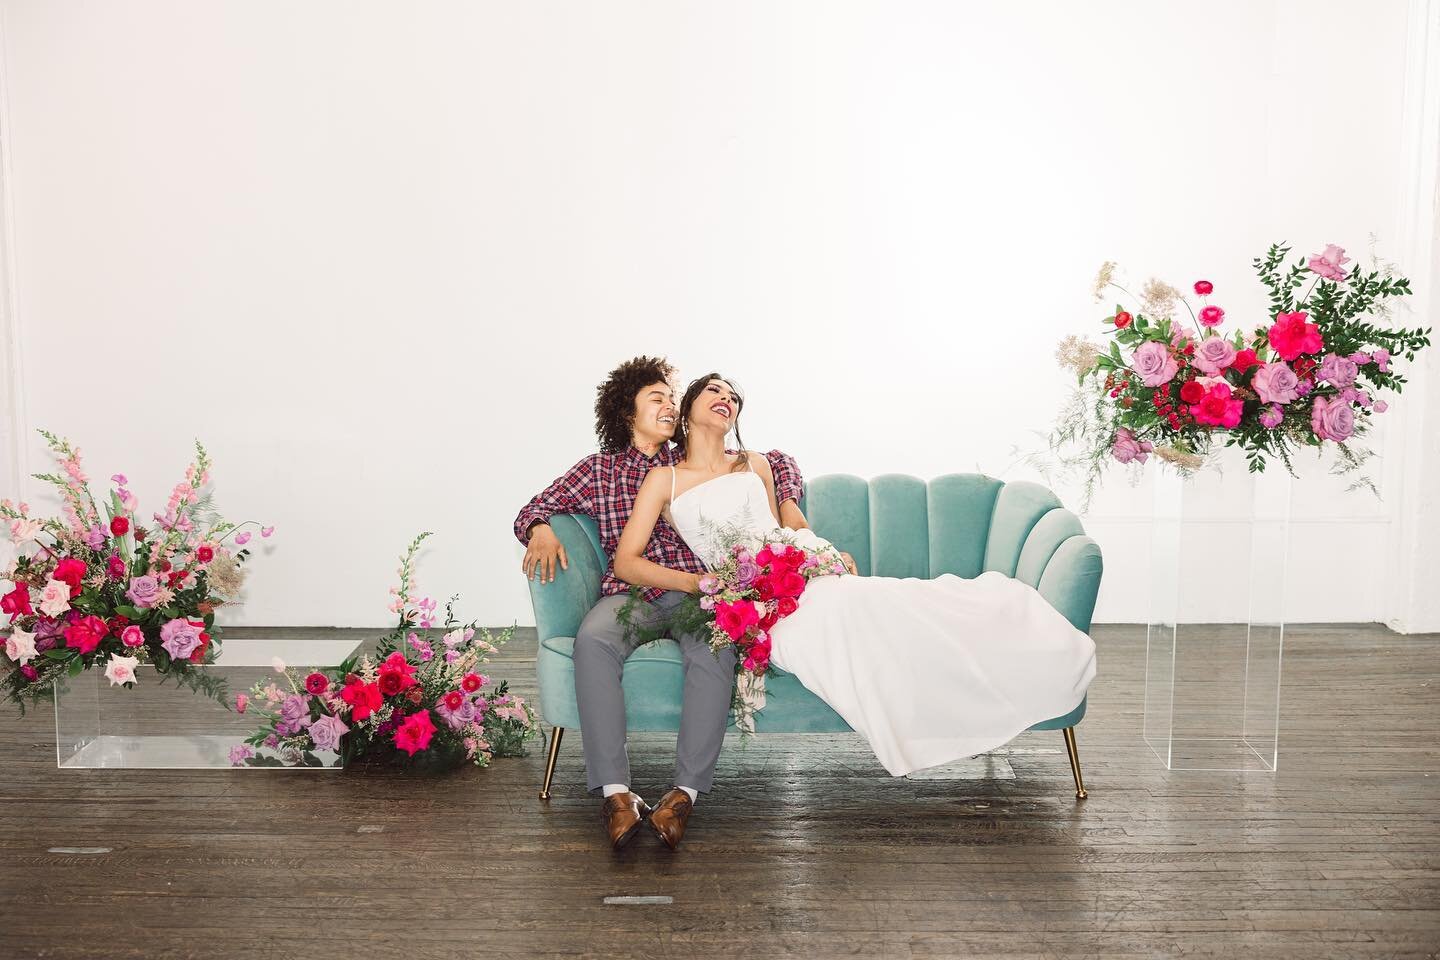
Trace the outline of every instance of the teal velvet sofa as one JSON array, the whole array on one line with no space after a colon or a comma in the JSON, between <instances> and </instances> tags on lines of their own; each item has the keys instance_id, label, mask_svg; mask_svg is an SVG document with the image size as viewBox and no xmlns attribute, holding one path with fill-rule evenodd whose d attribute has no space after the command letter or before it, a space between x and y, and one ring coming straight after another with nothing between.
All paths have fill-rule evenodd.
<instances>
[{"instance_id":1,"label":"teal velvet sofa","mask_svg":"<svg viewBox=\"0 0 1440 960\"><path fill-rule=\"evenodd\" d=\"M1004 482L978 474L950 474L927 481L891 473L868 481L852 475L823 475L810 482L800 505L815 532L851 554L861 575L928 578L947 573L968 578L996 570L1030 584L1079 629L1088 633L1103 569L1100 547L1084 532L1081 522L1045 487L1031 482ZM573 644L580 622L597 599L607 561L591 517L565 514L553 517L550 525L566 549L570 566L549 583L529 582L538 631L539 712L552 729L540 799L548 800L564 729L580 726L574 686ZM677 643L666 638L640 647L626 662L622 679L629 731L678 731L682 699L682 660ZM788 674L775 668L767 678L767 705L756 717L756 732L832 733L852 730L837 713ZM1073 712L1032 726L1033 730L1062 730L1079 800L1086 796L1073 728L1086 714L1084 700Z\"/></svg>"}]
</instances>

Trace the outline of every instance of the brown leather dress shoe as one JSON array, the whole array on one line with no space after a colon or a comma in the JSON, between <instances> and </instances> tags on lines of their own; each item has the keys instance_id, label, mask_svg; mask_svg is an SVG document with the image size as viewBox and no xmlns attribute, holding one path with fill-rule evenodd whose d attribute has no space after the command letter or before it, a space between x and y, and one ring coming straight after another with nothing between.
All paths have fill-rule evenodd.
<instances>
[{"instance_id":1,"label":"brown leather dress shoe","mask_svg":"<svg viewBox=\"0 0 1440 960\"><path fill-rule=\"evenodd\" d=\"M607 834L614 849L619 849L631 841L652 811L642 798L632 792L624 792L605 798L602 807L602 817L605 822Z\"/></svg>"},{"instance_id":2,"label":"brown leather dress shoe","mask_svg":"<svg viewBox=\"0 0 1440 960\"><path fill-rule=\"evenodd\" d=\"M650 826L663 842L672 850L677 848L683 837L693 806L691 799L685 791L677 787L664 794L650 815Z\"/></svg>"}]
</instances>

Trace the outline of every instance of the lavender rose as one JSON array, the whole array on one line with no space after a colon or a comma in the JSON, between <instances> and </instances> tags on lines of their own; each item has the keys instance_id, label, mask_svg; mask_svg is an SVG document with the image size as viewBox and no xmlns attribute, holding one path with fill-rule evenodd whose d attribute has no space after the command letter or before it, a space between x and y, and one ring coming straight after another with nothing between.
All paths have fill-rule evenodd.
<instances>
[{"instance_id":1,"label":"lavender rose","mask_svg":"<svg viewBox=\"0 0 1440 960\"><path fill-rule=\"evenodd\" d=\"M1332 402L1321 396L1317 396L1312 407L1311 418L1312 429L1320 439L1342 442L1349 438L1354 432L1354 415L1352 407L1348 404L1337 400Z\"/></svg>"},{"instance_id":2,"label":"lavender rose","mask_svg":"<svg viewBox=\"0 0 1440 960\"><path fill-rule=\"evenodd\" d=\"M1354 383L1358 374L1358 367L1354 360L1331 353L1327 355L1322 362L1318 370L1319 377L1337 387L1348 387Z\"/></svg>"},{"instance_id":3,"label":"lavender rose","mask_svg":"<svg viewBox=\"0 0 1440 960\"><path fill-rule=\"evenodd\" d=\"M182 660L187 659L201 644L201 628L195 626L183 618L177 618L168 622L161 627L160 633L162 646L173 659Z\"/></svg>"},{"instance_id":4,"label":"lavender rose","mask_svg":"<svg viewBox=\"0 0 1440 960\"><path fill-rule=\"evenodd\" d=\"M310 724L308 731L316 749L333 752L338 752L340 738L350 730L339 718L326 714Z\"/></svg>"},{"instance_id":5,"label":"lavender rose","mask_svg":"<svg viewBox=\"0 0 1440 960\"><path fill-rule=\"evenodd\" d=\"M1131 365L1147 387L1155 388L1173 379L1178 370L1178 365L1164 344L1156 341L1148 341L1136 349Z\"/></svg>"},{"instance_id":6,"label":"lavender rose","mask_svg":"<svg viewBox=\"0 0 1440 960\"><path fill-rule=\"evenodd\" d=\"M1258 418L1261 425L1269 429L1273 429L1278 426L1283 420L1283 411L1280 406L1269 404L1260 411Z\"/></svg>"},{"instance_id":7,"label":"lavender rose","mask_svg":"<svg viewBox=\"0 0 1440 960\"><path fill-rule=\"evenodd\" d=\"M742 586L748 586L759 576L760 572L759 567L752 562L748 561L742 561L737 564L737 577L738 583Z\"/></svg>"},{"instance_id":8,"label":"lavender rose","mask_svg":"<svg viewBox=\"0 0 1440 960\"><path fill-rule=\"evenodd\" d=\"M131 600L137 608L148 609L154 606L158 600L161 589L159 579L151 574L132 579L126 593L127 598Z\"/></svg>"},{"instance_id":9,"label":"lavender rose","mask_svg":"<svg viewBox=\"0 0 1440 960\"><path fill-rule=\"evenodd\" d=\"M1292 368L1283 363L1264 363L1257 369L1252 382L1252 386L1262 402L1283 405L1292 402L1299 396L1298 387L1298 380Z\"/></svg>"},{"instance_id":10,"label":"lavender rose","mask_svg":"<svg viewBox=\"0 0 1440 960\"><path fill-rule=\"evenodd\" d=\"M435 709L445 723L454 731L459 731L465 726L475 721L478 715L475 703L467 698L458 709L452 710L442 700L436 705Z\"/></svg>"},{"instance_id":11,"label":"lavender rose","mask_svg":"<svg viewBox=\"0 0 1440 960\"><path fill-rule=\"evenodd\" d=\"M1223 338L1211 336L1200 343L1192 359L1193 365L1204 373L1213 376L1218 376L1224 369L1233 363L1236 357L1236 350L1232 344Z\"/></svg>"},{"instance_id":12,"label":"lavender rose","mask_svg":"<svg viewBox=\"0 0 1440 960\"><path fill-rule=\"evenodd\" d=\"M283 701L280 711L280 717L287 726L296 731L311 724L308 698L299 694L292 694Z\"/></svg>"}]
</instances>

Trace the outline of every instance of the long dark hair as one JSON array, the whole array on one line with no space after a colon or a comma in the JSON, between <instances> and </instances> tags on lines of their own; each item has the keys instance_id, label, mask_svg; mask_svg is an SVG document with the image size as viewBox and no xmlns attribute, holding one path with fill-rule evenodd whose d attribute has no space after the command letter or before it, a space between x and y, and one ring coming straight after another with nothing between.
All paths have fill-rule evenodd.
<instances>
[{"instance_id":1,"label":"long dark hair","mask_svg":"<svg viewBox=\"0 0 1440 960\"><path fill-rule=\"evenodd\" d=\"M739 417L744 405L743 393L733 381L717 372L711 372L691 382L686 389L679 407L677 432L674 440L678 458L683 458L687 450L689 414L694 404L711 380L719 380L727 384L734 395L736 408L732 431L735 437L735 447L740 457L732 469L736 470L743 469L748 460L745 448L739 432Z\"/></svg>"}]
</instances>

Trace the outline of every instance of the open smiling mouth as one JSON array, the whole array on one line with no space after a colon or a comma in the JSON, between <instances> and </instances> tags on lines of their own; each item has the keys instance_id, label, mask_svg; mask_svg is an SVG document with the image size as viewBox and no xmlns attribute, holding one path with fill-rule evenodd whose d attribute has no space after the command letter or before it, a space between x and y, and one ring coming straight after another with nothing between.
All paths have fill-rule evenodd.
<instances>
[{"instance_id":1,"label":"open smiling mouth","mask_svg":"<svg viewBox=\"0 0 1440 960\"><path fill-rule=\"evenodd\" d=\"M731 416L731 410L729 406L723 403L717 403L710 408L712 411L717 413L724 417L728 420Z\"/></svg>"}]
</instances>

